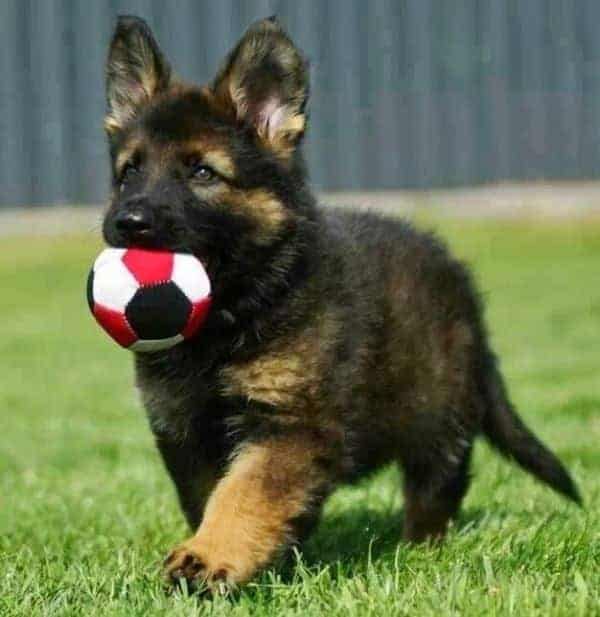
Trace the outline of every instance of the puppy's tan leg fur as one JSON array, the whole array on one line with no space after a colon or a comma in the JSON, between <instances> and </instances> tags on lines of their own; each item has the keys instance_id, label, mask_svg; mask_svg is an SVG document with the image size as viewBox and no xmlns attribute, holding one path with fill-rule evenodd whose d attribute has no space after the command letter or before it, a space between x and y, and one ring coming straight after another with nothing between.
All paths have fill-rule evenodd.
<instances>
[{"instance_id":1,"label":"puppy's tan leg fur","mask_svg":"<svg viewBox=\"0 0 600 617\"><path fill-rule=\"evenodd\" d=\"M310 508L315 491L323 482L319 469L311 460L311 451L305 444L280 441L271 441L265 444L247 446L238 453L225 476L217 485L207 503L202 522L196 534L174 550L166 561L166 572L171 579L185 578L189 581L205 583L210 587L224 582L230 585L242 584L271 561L293 538L293 522Z\"/></svg>"}]
</instances>

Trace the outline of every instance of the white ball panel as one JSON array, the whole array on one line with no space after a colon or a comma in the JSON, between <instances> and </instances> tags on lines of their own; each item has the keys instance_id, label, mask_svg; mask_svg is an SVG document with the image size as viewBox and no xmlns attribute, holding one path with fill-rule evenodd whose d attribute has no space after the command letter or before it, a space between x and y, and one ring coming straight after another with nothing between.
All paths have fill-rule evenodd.
<instances>
[{"instance_id":1,"label":"white ball panel","mask_svg":"<svg viewBox=\"0 0 600 617\"><path fill-rule=\"evenodd\" d=\"M178 286L191 302L196 302L210 295L211 288L209 279L207 274L199 260L192 255L186 254L175 254L172 277L172 281Z\"/></svg>"},{"instance_id":2,"label":"white ball panel","mask_svg":"<svg viewBox=\"0 0 600 617\"><path fill-rule=\"evenodd\" d=\"M139 284L120 259L111 259L104 260L95 270L93 285L93 297L95 301L110 309L122 312L124 312L127 305L131 300L139 287Z\"/></svg>"},{"instance_id":3,"label":"white ball panel","mask_svg":"<svg viewBox=\"0 0 600 617\"><path fill-rule=\"evenodd\" d=\"M106 248L99 254L94 263L93 268L94 272L100 267L105 264L111 261L117 261L121 260L127 249L121 248Z\"/></svg>"},{"instance_id":4,"label":"white ball panel","mask_svg":"<svg viewBox=\"0 0 600 617\"><path fill-rule=\"evenodd\" d=\"M179 334L169 338L154 340L146 340L140 339L133 343L128 349L137 352L149 352L167 349L183 341L184 339L183 335Z\"/></svg>"}]
</instances>

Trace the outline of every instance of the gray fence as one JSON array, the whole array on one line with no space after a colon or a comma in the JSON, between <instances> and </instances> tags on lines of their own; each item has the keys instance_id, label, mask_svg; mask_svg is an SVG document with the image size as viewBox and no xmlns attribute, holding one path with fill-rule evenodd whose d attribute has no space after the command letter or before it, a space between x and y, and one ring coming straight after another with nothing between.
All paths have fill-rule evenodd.
<instances>
[{"instance_id":1,"label":"gray fence","mask_svg":"<svg viewBox=\"0 0 600 617\"><path fill-rule=\"evenodd\" d=\"M423 187L472 184L502 179L585 178L598 176L600 167L600 1L596 0L117 0L1 0L0 11L0 205L102 201L107 187L106 151L101 128L103 112L103 65L111 29L117 13L135 13L148 19L180 75L198 81L209 79L223 55L252 20L276 13L311 59L313 90L310 133L307 150L314 185L332 189Z\"/></svg>"}]
</instances>

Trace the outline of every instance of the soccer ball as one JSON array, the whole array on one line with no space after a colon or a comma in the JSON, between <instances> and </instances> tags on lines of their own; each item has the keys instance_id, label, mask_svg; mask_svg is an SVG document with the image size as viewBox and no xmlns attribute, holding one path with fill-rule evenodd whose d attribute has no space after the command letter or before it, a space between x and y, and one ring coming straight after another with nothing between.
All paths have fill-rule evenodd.
<instances>
[{"instance_id":1,"label":"soccer ball","mask_svg":"<svg viewBox=\"0 0 600 617\"><path fill-rule=\"evenodd\" d=\"M87 294L90 310L101 327L120 345L135 352L150 352L169 348L196 334L206 319L211 303L210 282L202 263L192 255L165 251L107 248L98 256L88 277Z\"/></svg>"}]
</instances>

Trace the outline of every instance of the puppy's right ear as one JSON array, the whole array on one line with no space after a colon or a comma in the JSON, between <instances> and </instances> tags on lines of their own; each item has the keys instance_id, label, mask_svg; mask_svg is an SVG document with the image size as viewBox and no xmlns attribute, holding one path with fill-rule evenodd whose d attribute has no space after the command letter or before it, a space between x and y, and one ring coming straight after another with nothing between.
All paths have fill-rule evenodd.
<instances>
[{"instance_id":1,"label":"puppy's right ear","mask_svg":"<svg viewBox=\"0 0 600 617\"><path fill-rule=\"evenodd\" d=\"M143 105L148 103L156 94L167 89L171 78L171 70L146 22L138 17L120 15L111 41L106 70L106 86L107 114L105 120L105 129L109 135L116 133L132 119Z\"/></svg>"}]
</instances>

